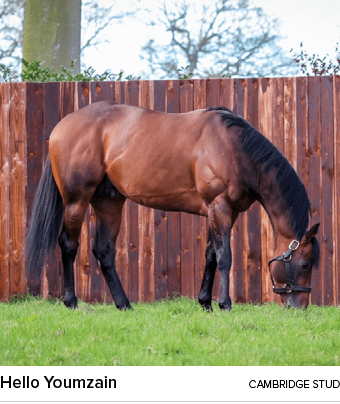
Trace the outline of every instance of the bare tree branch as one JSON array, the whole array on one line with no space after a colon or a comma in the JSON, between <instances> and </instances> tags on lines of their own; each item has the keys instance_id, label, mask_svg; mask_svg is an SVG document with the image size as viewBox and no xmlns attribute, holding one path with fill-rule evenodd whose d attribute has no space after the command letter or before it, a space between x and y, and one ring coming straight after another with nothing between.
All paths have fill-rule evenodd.
<instances>
[{"instance_id":1,"label":"bare tree branch","mask_svg":"<svg viewBox=\"0 0 340 404\"><path fill-rule=\"evenodd\" d=\"M115 8L115 4L111 4L110 6L99 6L99 0L90 0L82 3L82 27L87 29L82 29L82 41L81 52L90 47L99 45L101 43L109 41L100 37L100 36L108 26L119 23L125 18L134 15L135 10L128 12L124 12L117 14Z\"/></svg>"},{"instance_id":2,"label":"bare tree branch","mask_svg":"<svg viewBox=\"0 0 340 404\"><path fill-rule=\"evenodd\" d=\"M16 66L19 64L21 57L20 47L22 46L23 32L23 24L25 0L1 0L0 3L0 61L4 61L12 64Z\"/></svg>"},{"instance_id":3,"label":"bare tree branch","mask_svg":"<svg viewBox=\"0 0 340 404\"><path fill-rule=\"evenodd\" d=\"M213 4L206 4L199 9L198 3L193 0L182 0L160 8L158 19L153 21L153 26L158 25L163 26L171 35L171 39L166 43L151 39L143 48L142 58L146 59L153 74L161 78L176 77L178 71L181 67L188 66L188 72L202 77L222 75L255 76L269 75L279 72L283 75L285 71L295 71L291 58L285 56L279 45L280 36L278 21L267 16L261 8L252 6L251 0L218 0Z\"/></svg>"}]
</instances>

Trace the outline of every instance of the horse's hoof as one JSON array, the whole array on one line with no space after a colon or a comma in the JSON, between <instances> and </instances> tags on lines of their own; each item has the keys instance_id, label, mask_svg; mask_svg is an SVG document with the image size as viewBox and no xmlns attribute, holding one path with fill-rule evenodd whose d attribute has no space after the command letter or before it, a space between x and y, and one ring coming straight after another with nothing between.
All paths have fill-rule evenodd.
<instances>
[{"instance_id":1,"label":"horse's hoof","mask_svg":"<svg viewBox=\"0 0 340 404\"><path fill-rule=\"evenodd\" d=\"M200 305L201 305L202 309L207 311L209 312L213 312L212 306L211 303L211 298L200 298L199 296L198 301Z\"/></svg>"},{"instance_id":2,"label":"horse's hoof","mask_svg":"<svg viewBox=\"0 0 340 404\"><path fill-rule=\"evenodd\" d=\"M232 307L231 308L231 304L223 303L219 303L219 306L221 310L226 311L231 311Z\"/></svg>"},{"instance_id":3,"label":"horse's hoof","mask_svg":"<svg viewBox=\"0 0 340 404\"><path fill-rule=\"evenodd\" d=\"M202 309L208 312L213 312L213 309L211 304L207 304L203 306L202 305Z\"/></svg>"},{"instance_id":4,"label":"horse's hoof","mask_svg":"<svg viewBox=\"0 0 340 404\"><path fill-rule=\"evenodd\" d=\"M211 303L207 302L199 302L203 310L207 311L208 312L213 312L213 309Z\"/></svg>"},{"instance_id":5,"label":"horse's hoof","mask_svg":"<svg viewBox=\"0 0 340 404\"><path fill-rule=\"evenodd\" d=\"M133 310L132 305L131 307L130 303L125 303L123 304L116 304L117 309L121 311L128 310Z\"/></svg>"},{"instance_id":6,"label":"horse's hoof","mask_svg":"<svg viewBox=\"0 0 340 404\"><path fill-rule=\"evenodd\" d=\"M64 299L64 302L65 306L71 309L77 309L78 307L77 303L77 299L78 298L74 297L69 299Z\"/></svg>"}]
</instances>

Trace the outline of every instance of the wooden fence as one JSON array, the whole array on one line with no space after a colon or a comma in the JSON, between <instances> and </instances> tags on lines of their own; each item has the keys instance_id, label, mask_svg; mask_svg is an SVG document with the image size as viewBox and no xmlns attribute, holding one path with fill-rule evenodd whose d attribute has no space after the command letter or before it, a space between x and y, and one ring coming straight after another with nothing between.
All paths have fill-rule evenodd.
<instances>
[{"instance_id":1,"label":"wooden fence","mask_svg":"<svg viewBox=\"0 0 340 404\"><path fill-rule=\"evenodd\" d=\"M340 176L340 77L228 79L111 82L95 83L0 83L0 299L5 300L10 296L27 292L23 258L25 229L30 217L32 204L47 152L49 134L58 121L67 114L90 103L102 100L109 100L173 113L214 106L223 105L236 111L270 139L287 157L306 186L312 205L312 223L321 222L320 235L321 257L319 269L314 271L312 283L312 302L322 305L339 304L339 261L340 223L339 214ZM131 301L149 301L176 295L198 296L202 275L207 234L207 219L183 213L170 213L149 209L128 201L124 209L123 220L117 246L117 267L124 287ZM273 235L267 215L257 202L249 211L239 217L232 233L233 264L231 272L231 298L237 302L264 302L278 299L271 291L267 262L273 253ZM86 301L113 302L91 251L95 230L95 219L93 211L89 209L82 230L80 247L76 261L76 286L78 297ZM60 296L62 292L62 273L58 248L45 267L41 291L44 296ZM218 297L218 275L213 297Z\"/></svg>"}]
</instances>

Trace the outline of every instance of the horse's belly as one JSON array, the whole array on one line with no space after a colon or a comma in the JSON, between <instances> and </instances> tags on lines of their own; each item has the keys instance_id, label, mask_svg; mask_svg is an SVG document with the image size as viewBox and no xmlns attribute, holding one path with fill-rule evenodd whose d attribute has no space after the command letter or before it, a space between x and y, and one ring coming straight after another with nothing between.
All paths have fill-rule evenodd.
<instances>
[{"instance_id":1,"label":"horse's belly","mask_svg":"<svg viewBox=\"0 0 340 404\"><path fill-rule=\"evenodd\" d=\"M207 210L204 202L197 191L191 170L189 164L183 164L183 156L170 156L166 159L162 156L147 155L147 152L141 157L140 150L133 153L125 152L111 159L107 172L110 179L114 186L127 198L145 206L157 209L171 211L183 211L201 215L206 215Z\"/></svg>"},{"instance_id":2,"label":"horse's belly","mask_svg":"<svg viewBox=\"0 0 340 404\"><path fill-rule=\"evenodd\" d=\"M187 193L184 195L165 195L161 196L157 195L148 196L142 195L127 195L127 197L135 202L144 206L156 209L168 211L179 211L196 214L198 215L207 216L207 208L205 204L202 200L198 195L192 195Z\"/></svg>"}]
</instances>

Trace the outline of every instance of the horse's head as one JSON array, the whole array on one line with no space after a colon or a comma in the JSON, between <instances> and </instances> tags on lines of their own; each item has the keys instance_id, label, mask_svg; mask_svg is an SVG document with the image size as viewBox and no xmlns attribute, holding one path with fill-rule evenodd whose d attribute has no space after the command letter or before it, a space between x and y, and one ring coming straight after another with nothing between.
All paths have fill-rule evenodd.
<instances>
[{"instance_id":1,"label":"horse's head","mask_svg":"<svg viewBox=\"0 0 340 404\"><path fill-rule=\"evenodd\" d=\"M311 282L312 268L318 264L319 252L319 247L317 239L315 238L320 224L316 224L304 235L300 242L293 240L289 245L278 245L274 255L277 257L269 261L271 277L274 292L280 294L281 300L283 304L289 307L307 308L309 301L309 297L311 290Z\"/></svg>"}]
</instances>

